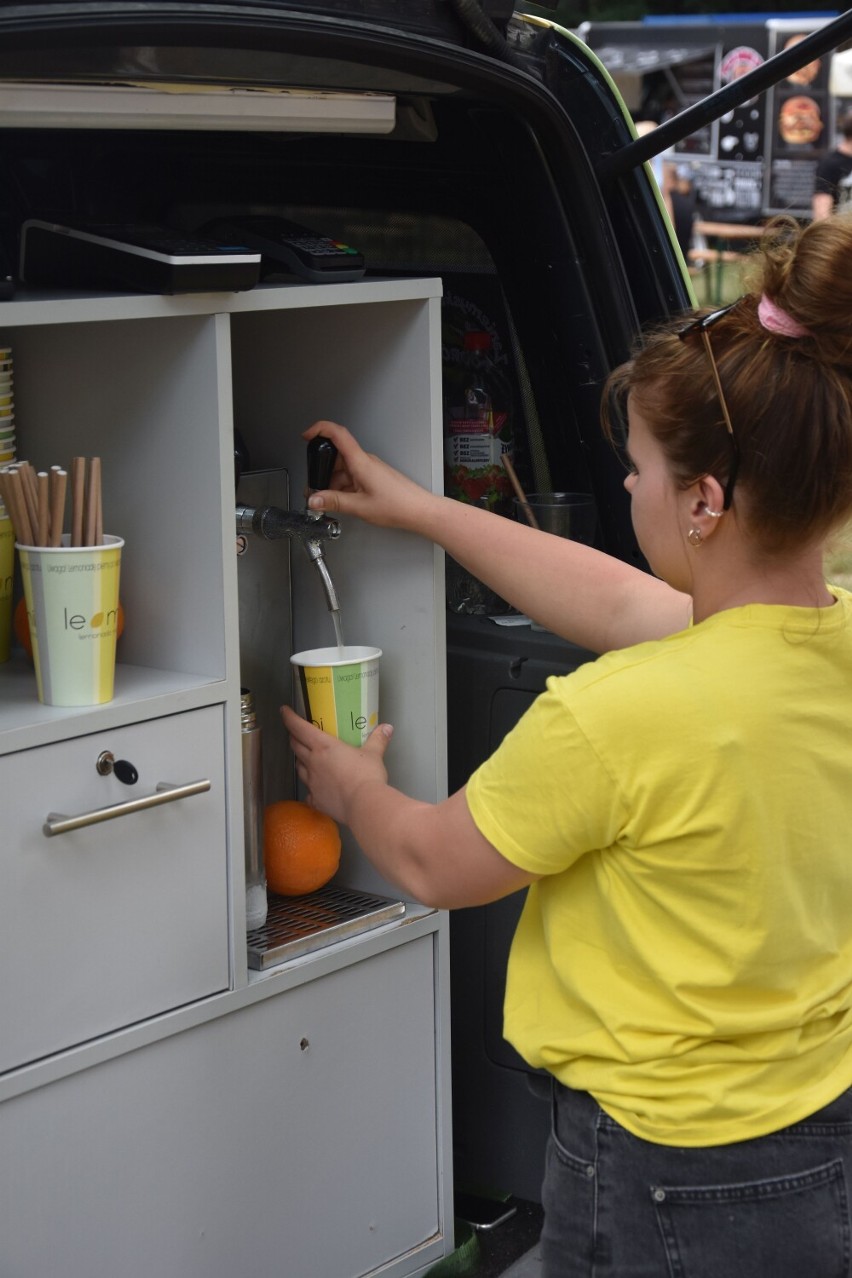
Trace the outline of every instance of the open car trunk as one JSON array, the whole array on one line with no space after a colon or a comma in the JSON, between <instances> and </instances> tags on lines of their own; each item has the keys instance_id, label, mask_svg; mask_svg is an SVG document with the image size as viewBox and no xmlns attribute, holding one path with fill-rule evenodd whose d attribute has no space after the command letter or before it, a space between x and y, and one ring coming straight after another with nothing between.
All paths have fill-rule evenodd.
<instances>
[{"instance_id":1,"label":"open car trunk","mask_svg":"<svg viewBox=\"0 0 852 1278\"><path fill-rule=\"evenodd\" d=\"M217 220L246 214L284 217L359 250L366 263L365 281L433 279L443 295L440 345L445 368L464 331L485 329L510 388L516 470L525 490L589 492L597 505L597 546L641 567L620 462L598 427L602 385L642 325L685 309L693 300L688 278L642 152L626 167L615 161L635 135L618 97L594 54L566 32L500 3L273 3L12 3L0 8L0 232L6 300L0 303L0 344L15 343L15 310L39 301L21 265L22 226L31 218L55 225L152 223L190 237ZM419 1273L452 1247L452 1185L492 1188L536 1199L549 1112L540 1083L502 1039L500 1020L505 959L520 901L513 899L436 924L436 954L449 931L453 976L435 967L434 1088L438 1095L433 1177L436 1225L385 1252L356 1252L352 1272ZM441 608L434 663L444 674L427 693L446 698L433 748L452 791L495 746L554 673L570 670L590 656L551 635ZM276 400L275 420L243 442L253 471L281 467L280 437L297 435L310 424L289 402L285 383ZM226 1274L203 1249L180 1269L165 1241L152 1263L126 1261L122 1273ZM239 919L231 919L231 995L249 999ZM392 441L412 410L404 393L374 430ZM42 1185L59 1237L70 1221L56 1180ZM80 1239L65 1272L93 1274L97 1248ZM342 353L337 328L314 358L328 365L330 385ZM36 1247L17 1242L18 1274L37 1273ZM264 1238L243 1270L267 1263L276 1243ZM366 1230L340 1210L322 1230ZM383 362L379 345L365 353L365 385ZM276 267L266 283L287 288L305 282ZM109 1178L81 1197L84 1224ZM188 465L180 420L173 421L175 456ZM3 1146L14 1163L23 1140L16 1126ZM38 1096L41 1074L8 1090ZM222 699L227 717L233 714L234 674ZM156 516L181 528L181 512L159 509ZM317 1228L318 1221L292 1220L290 1234ZM18 1224L13 1206L1 1232L7 1240ZM120 459L122 423L116 420L112 445ZM201 1139L192 1174L209 1160ZM323 124L317 101L340 112ZM242 875L239 840L229 874ZM329 415L318 394L312 416ZM452 1069L446 1038L452 1017ZM298 1164L300 1149L279 1155ZM345 1071L333 1086L351 1085Z\"/></svg>"}]
</instances>

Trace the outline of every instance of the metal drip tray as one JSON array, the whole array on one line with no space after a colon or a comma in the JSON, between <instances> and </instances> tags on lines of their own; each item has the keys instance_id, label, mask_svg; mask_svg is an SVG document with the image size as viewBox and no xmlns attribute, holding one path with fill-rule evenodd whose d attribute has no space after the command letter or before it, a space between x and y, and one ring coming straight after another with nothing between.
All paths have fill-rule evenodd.
<instances>
[{"instance_id":1,"label":"metal drip tray","mask_svg":"<svg viewBox=\"0 0 852 1278\"><path fill-rule=\"evenodd\" d=\"M248 965L250 969L263 970L367 931L405 914L404 902L335 886L328 886L311 894L298 897L285 897L269 893L266 925L247 933Z\"/></svg>"}]
</instances>

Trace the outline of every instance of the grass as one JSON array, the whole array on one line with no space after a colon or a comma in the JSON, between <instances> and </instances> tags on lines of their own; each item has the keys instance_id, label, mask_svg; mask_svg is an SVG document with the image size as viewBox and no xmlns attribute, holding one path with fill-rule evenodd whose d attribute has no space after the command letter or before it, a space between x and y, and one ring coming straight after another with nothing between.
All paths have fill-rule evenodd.
<instances>
[{"instance_id":1,"label":"grass","mask_svg":"<svg viewBox=\"0 0 852 1278\"><path fill-rule=\"evenodd\" d=\"M852 521L846 528L836 535L830 543L825 558L825 575L827 580L852 591Z\"/></svg>"},{"instance_id":2,"label":"grass","mask_svg":"<svg viewBox=\"0 0 852 1278\"><path fill-rule=\"evenodd\" d=\"M745 290L744 265L726 262L722 267L720 276L715 264L691 271L693 288L699 306L724 306L740 297Z\"/></svg>"}]
</instances>

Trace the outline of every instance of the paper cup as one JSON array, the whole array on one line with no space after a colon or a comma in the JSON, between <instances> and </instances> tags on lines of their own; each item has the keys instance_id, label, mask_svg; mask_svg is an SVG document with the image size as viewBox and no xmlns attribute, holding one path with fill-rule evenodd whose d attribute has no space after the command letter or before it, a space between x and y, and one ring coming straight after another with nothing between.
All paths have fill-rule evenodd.
<instances>
[{"instance_id":1,"label":"paper cup","mask_svg":"<svg viewBox=\"0 0 852 1278\"><path fill-rule=\"evenodd\" d=\"M1 502L0 504L0 663L8 661L11 653L14 553L15 544L13 526Z\"/></svg>"},{"instance_id":2,"label":"paper cup","mask_svg":"<svg viewBox=\"0 0 852 1278\"><path fill-rule=\"evenodd\" d=\"M122 538L106 535L102 546L70 547L68 534L64 534L61 548L17 546L32 640L39 701L52 706L86 706L106 703L113 699L118 610L118 595Z\"/></svg>"},{"instance_id":3,"label":"paper cup","mask_svg":"<svg viewBox=\"0 0 852 1278\"><path fill-rule=\"evenodd\" d=\"M295 703L297 712L331 735L356 746L361 746L378 723L379 699L379 660L383 652L374 647L345 646L321 648L293 654L290 659L294 669Z\"/></svg>"}]
</instances>

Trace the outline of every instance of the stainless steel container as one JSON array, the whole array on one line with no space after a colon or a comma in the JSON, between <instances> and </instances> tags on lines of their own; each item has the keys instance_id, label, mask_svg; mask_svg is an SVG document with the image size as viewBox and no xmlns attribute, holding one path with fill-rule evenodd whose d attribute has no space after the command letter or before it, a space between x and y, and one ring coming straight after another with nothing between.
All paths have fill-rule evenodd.
<instances>
[{"instance_id":1,"label":"stainless steel container","mask_svg":"<svg viewBox=\"0 0 852 1278\"><path fill-rule=\"evenodd\" d=\"M241 736L244 803L244 832L246 899L246 931L252 931L265 925L268 911L267 889L263 856L263 818L264 810L261 732L257 724L253 696L249 690L241 689Z\"/></svg>"}]
</instances>

